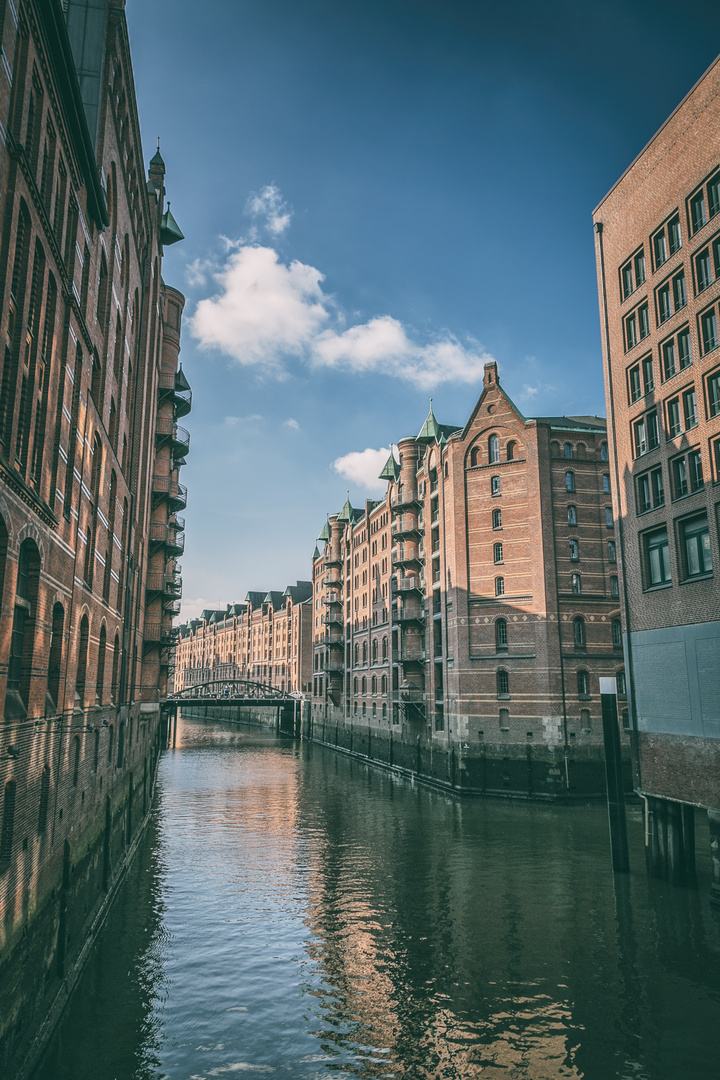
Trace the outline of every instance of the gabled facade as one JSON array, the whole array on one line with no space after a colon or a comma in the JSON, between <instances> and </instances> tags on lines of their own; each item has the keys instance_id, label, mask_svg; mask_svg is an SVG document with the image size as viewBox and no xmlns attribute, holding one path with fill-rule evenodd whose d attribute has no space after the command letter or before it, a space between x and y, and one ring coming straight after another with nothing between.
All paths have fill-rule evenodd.
<instances>
[{"instance_id":1,"label":"gabled facade","mask_svg":"<svg viewBox=\"0 0 720 1080\"><path fill-rule=\"evenodd\" d=\"M341 719L356 749L369 738L377 756L402 762L445 783L475 791L513 791L540 796L572 796L602 791L602 734L598 677L619 677L621 713L625 715L625 679L619 617L619 583L605 421L595 417L525 418L501 388L496 364L488 364L482 394L464 428L438 423L432 408L417 437L403 438L381 474L389 482L385 499L331 515L320 537L326 547L313 560L314 645L313 688L315 731Z\"/></svg>"}]
</instances>

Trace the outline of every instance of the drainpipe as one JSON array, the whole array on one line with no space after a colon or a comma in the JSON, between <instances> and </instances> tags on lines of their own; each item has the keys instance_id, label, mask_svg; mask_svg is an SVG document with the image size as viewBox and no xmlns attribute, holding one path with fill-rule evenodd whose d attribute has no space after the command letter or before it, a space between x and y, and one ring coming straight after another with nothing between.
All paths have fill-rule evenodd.
<instances>
[{"instance_id":1,"label":"drainpipe","mask_svg":"<svg viewBox=\"0 0 720 1080\"><path fill-rule=\"evenodd\" d=\"M549 485L550 495L551 517L552 532L556 611L562 696L564 751L564 766L566 791L570 788L569 779L568 752L569 747L566 690L562 635L562 628L559 598L559 582L557 562L557 547L555 527L553 483L552 482L552 462L549 467L550 481Z\"/></svg>"},{"instance_id":2,"label":"drainpipe","mask_svg":"<svg viewBox=\"0 0 720 1080\"><path fill-rule=\"evenodd\" d=\"M623 520L620 504L620 483L614 421L614 394L609 339L609 323L603 241L603 222L596 222L594 227L598 240L598 249L600 269L602 298L602 324L604 351L604 363L607 377L608 395L610 410L608 429L608 443L612 442L613 470L617 503L616 519L620 552L620 576L622 580L622 592L621 597L626 629L625 646L625 655L627 676L626 680L635 752L636 789L639 793L642 786L642 776L638 740L637 712L635 701L635 687L633 671L633 657L631 645L631 625L627 586L624 571L624 541Z\"/></svg>"}]
</instances>

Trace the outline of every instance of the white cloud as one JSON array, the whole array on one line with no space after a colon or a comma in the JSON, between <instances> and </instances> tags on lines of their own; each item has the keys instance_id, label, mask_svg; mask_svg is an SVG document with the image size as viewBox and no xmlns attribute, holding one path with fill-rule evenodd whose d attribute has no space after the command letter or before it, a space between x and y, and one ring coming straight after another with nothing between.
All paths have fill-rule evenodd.
<instances>
[{"instance_id":1,"label":"white cloud","mask_svg":"<svg viewBox=\"0 0 720 1080\"><path fill-rule=\"evenodd\" d=\"M248 197L245 207L245 214L262 224L273 237L279 236L289 227L292 216L292 212L283 199L280 191L276 185L272 184L263 187L258 194L254 192ZM257 229L255 228L255 234L254 238L257 239Z\"/></svg>"},{"instance_id":2,"label":"white cloud","mask_svg":"<svg viewBox=\"0 0 720 1080\"><path fill-rule=\"evenodd\" d=\"M539 387L535 386L534 387L527 384L523 386L521 397L529 399L535 397L539 391Z\"/></svg>"},{"instance_id":3,"label":"white cloud","mask_svg":"<svg viewBox=\"0 0 720 1080\"><path fill-rule=\"evenodd\" d=\"M299 431L300 427L299 423L295 419L291 417L285 421L284 426L292 430Z\"/></svg>"},{"instance_id":4,"label":"white cloud","mask_svg":"<svg viewBox=\"0 0 720 1080\"><path fill-rule=\"evenodd\" d=\"M247 423L262 421L264 418L262 414L250 414L243 416L226 416L224 419L224 423L229 426L236 426Z\"/></svg>"},{"instance_id":5,"label":"white cloud","mask_svg":"<svg viewBox=\"0 0 720 1080\"><path fill-rule=\"evenodd\" d=\"M390 448L383 448L377 449L367 448L362 451L353 451L335 460L332 464L332 469L352 483L371 492L383 493L387 482L379 479L379 475L386 463L390 454Z\"/></svg>"}]
</instances>

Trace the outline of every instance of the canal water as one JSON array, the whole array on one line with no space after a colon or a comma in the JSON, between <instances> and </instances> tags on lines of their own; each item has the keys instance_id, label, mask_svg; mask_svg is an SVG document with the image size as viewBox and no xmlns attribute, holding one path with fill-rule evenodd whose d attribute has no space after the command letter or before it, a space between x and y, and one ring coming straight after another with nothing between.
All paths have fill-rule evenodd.
<instances>
[{"instance_id":1,"label":"canal water","mask_svg":"<svg viewBox=\"0 0 720 1080\"><path fill-rule=\"evenodd\" d=\"M275 1080L374 1078L521 1080L709 1080L720 1075L720 919L709 906L708 826L698 819L698 890L673 888L645 878L640 811L630 810L632 873L615 879L610 871L606 810L596 806L568 808L498 801L461 801L309 744L300 745L254 728L179 720L177 746L161 758L155 811L137 857L37 1075L37 1080L196 1080L271 1077Z\"/></svg>"}]
</instances>

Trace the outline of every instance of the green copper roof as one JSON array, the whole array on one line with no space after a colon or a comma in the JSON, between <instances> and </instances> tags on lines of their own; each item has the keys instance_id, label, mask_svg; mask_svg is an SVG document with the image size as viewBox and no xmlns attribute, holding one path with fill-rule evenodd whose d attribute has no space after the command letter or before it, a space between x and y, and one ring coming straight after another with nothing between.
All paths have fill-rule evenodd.
<instances>
[{"instance_id":1,"label":"green copper roof","mask_svg":"<svg viewBox=\"0 0 720 1080\"><path fill-rule=\"evenodd\" d=\"M320 556L320 554L317 545L316 545L314 550L313 557L313 561L316 561Z\"/></svg>"},{"instance_id":2,"label":"green copper roof","mask_svg":"<svg viewBox=\"0 0 720 1080\"><path fill-rule=\"evenodd\" d=\"M425 440L434 441L438 439L440 435L440 427L434 415L432 398L431 397L429 413L421 429L416 438L418 440Z\"/></svg>"},{"instance_id":3,"label":"green copper roof","mask_svg":"<svg viewBox=\"0 0 720 1080\"><path fill-rule=\"evenodd\" d=\"M328 520L326 520L322 530L317 539L320 541L330 541L330 529Z\"/></svg>"},{"instance_id":4,"label":"green copper roof","mask_svg":"<svg viewBox=\"0 0 720 1080\"><path fill-rule=\"evenodd\" d=\"M161 219L160 232L160 238L163 246L169 246L182 240L185 238L170 210L170 203L168 203L168 207Z\"/></svg>"},{"instance_id":5,"label":"green copper roof","mask_svg":"<svg viewBox=\"0 0 720 1080\"><path fill-rule=\"evenodd\" d=\"M348 523L353 521L354 512L349 500L349 493L348 491L346 502L337 518L338 521Z\"/></svg>"},{"instance_id":6,"label":"green copper roof","mask_svg":"<svg viewBox=\"0 0 720 1080\"><path fill-rule=\"evenodd\" d=\"M400 469L391 450L390 455L383 469L379 475L379 478L392 482L398 480L400 473Z\"/></svg>"}]
</instances>

